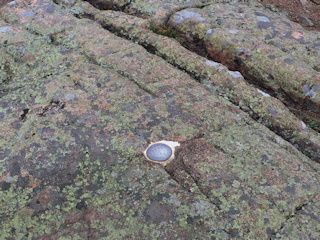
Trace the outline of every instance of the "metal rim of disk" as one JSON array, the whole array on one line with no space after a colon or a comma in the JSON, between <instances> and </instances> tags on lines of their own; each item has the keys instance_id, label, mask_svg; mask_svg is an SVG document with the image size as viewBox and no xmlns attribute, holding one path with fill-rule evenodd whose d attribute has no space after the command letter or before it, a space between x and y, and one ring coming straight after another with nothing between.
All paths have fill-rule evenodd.
<instances>
[{"instance_id":1,"label":"metal rim of disk","mask_svg":"<svg viewBox=\"0 0 320 240\"><path fill-rule=\"evenodd\" d=\"M149 159L153 161L162 162L167 160L171 157L172 153L172 151L171 147L163 143L155 143L148 147L146 154Z\"/></svg>"}]
</instances>

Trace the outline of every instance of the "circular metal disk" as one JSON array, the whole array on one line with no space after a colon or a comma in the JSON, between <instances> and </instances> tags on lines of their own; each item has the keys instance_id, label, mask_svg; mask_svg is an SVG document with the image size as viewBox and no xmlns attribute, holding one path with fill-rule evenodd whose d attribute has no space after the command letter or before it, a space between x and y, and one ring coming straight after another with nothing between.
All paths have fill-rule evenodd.
<instances>
[{"instance_id":1,"label":"circular metal disk","mask_svg":"<svg viewBox=\"0 0 320 240\"><path fill-rule=\"evenodd\" d=\"M161 143L156 143L152 145L147 149L146 154L149 159L155 161L165 161L170 158L172 154L172 150L168 145Z\"/></svg>"}]
</instances>

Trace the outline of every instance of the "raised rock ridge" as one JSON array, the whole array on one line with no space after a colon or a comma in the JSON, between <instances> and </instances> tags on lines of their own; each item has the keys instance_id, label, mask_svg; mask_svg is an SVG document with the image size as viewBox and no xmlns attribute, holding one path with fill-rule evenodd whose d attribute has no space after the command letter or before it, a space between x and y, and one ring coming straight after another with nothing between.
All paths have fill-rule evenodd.
<instances>
[{"instance_id":1,"label":"raised rock ridge","mask_svg":"<svg viewBox=\"0 0 320 240\"><path fill-rule=\"evenodd\" d=\"M303 239L319 239L320 191L319 168L320 156L319 117L319 33L307 31L296 24L254 2L180 1L100 1L96 2L68 1L33 0L10 2L0 10L0 79L0 129L2 138L0 142L0 201L0 220L1 236L5 239L233 239L291 239L297 236ZM142 153L148 144L163 139L181 142L174 160L164 168L146 161Z\"/></svg>"}]
</instances>

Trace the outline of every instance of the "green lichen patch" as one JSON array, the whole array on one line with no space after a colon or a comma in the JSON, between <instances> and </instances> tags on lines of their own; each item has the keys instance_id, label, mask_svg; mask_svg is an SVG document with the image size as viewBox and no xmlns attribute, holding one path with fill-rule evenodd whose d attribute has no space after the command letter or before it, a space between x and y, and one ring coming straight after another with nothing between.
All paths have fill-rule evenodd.
<instances>
[{"instance_id":1,"label":"green lichen patch","mask_svg":"<svg viewBox=\"0 0 320 240\"><path fill-rule=\"evenodd\" d=\"M202 39L201 32L205 31L205 45L212 58L218 61L229 65L229 67L240 69L246 77L252 80L252 75L257 80L261 81L261 85L271 88L275 87L275 91L279 93L283 91L292 98L299 99L303 102L304 98L301 88L303 84L309 81L317 81L317 75L312 66L303 63L295 57L293 52L284 51L281 47L282 43L290 44L296 47L300 44L303 50L305 42L301 41L301 37L315 40L315 35L307 33L301 29L297 29L290 31L286 30L288 34L278 35L269 38L270 41L265 41L265 34L271 34L272 29L284 30L283 22L279 25L272 25L276 22L281 22L281 18L266 11L260 8L255 8L249 6L239 5L226 6L222 4L217 4L209 6L200 11L191 9L178 12L170 18L169 25L184 33L187 39L196 43L192 38ZM249 30L245 30L237 25L241 18L245 25L247 22L270 23L270 27L265 29L261 32L257 27L251 24ZM234 14L233 21L224 22L223 17L229 14ZM249 13L252 9L256 9L256 12L246 15L237 14L238 8L245 12ZM316 105L318 101L315 96L311 101ZM277 44L277 38L281 38L281 43ZM213 18L212 11L217 13ZM262 63L261 67L256 63ZM264 53L269 50L269 54ZM265 59L255 59L256 57ZM295 105L295 102L290 103Z\"/></svg>"},{"instance_id":2,"label":"green lichen patch","mask_svg":"<svg viewBox=\"0 0 320 240\"><path fill-rule=\"evenodd\" d=\"M306 132L300 119L295 116L278 100L270 96L265 89L261 90L253 87L248 84L243 76L238 71L229 71L226 67L219 63L209 60L187 50L180 45L177 41L164 37L152 33L146 29L146 23L139 18L122 13L108 12L95 13L95 19L103 26L107 26L114 32L129 39L131 39L143 46L150 52L160 56L170 63L182 69L192 76L198 81L204 83L204 86L213 92L219 94L238 106L243 110L250 114L251 117L263 124L273 131L295 144L299 142L297 147L311 158L318 162L318 150L319 144ZM228 37L224 31L215 28L216 34L207 38L215 42L215 49L209 48L212 54L221 55L222 62L226 64L230 64L228 57L233 56L232 51L241 52L244 48L235 42L245 43L250 45L252 41L243 35L237 34L235 40L230 46L224 39ZM269 80L276 92L283 83L280 81ZM277 92L279 99L286 100L288 97L281 92ZM186 12L191 12L199 14L199 10L194 9L190 9ZM161 91L170 91L170 86L162 87ZM197 45L192 38L189 45ZM201 25L201 29L206 31L205 25ZM258 74L260 76L257 72L252 71L252 74ZM277 58L281 58L280 51ZM133 19L137 24L132 24ZM167 73L162 75L167 78ZM267 54L259 54L264 57ZM199 34L195 37L201 38ZM180 42L186 40L178 39ZM214 16L210 16L211 21ZM284 62L289 62L285 58ZM256 66L258 61L254 61ZM225 48L226 43L229 47ZM200 46L196 47L199 51ZM79 3L78 7L82 8ZM265 77L269 77L268 73ZM190 28L191 26L185 25Z\"/></svg>"}]
</instances>

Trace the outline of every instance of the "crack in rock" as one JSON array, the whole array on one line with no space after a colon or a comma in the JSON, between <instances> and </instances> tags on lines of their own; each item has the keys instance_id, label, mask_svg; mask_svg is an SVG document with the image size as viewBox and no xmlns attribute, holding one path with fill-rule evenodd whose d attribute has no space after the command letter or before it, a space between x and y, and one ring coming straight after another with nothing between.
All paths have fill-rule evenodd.
<instances>
[{"instance_id":1,"label":"crack in rock","mask_svg":"<svg viewBox=\"0 0 320 240\"><path fill-rule=\"evenodd\" d=\"M211 82L215 86L219 86L218 91L220 91L219 95L226 95L231 102L250 114L254 118L285 139L293 143L292 127L295 126L296 131L300 133L301 142L294 142L298 149L314 160L318 162L320 158L319 144L309 138L310 132L307 135L301 127L300 119L291 114L289 110L285 108L281 102L265 94L259 97L259 92L249 86L244 77L238 72L228 70L225 66L208 64L208 61L205 57L206 64L201 64L202 57L196 54L192 53L194 56L184 48L173 40L169 38L150 32L147 21L120 12L104 11L98 13L93 10L89 10L92 14L92 18L104 27L119 36L137 43L142 46L149 52L157 55L161 57L170 64L187 73L197 81L202 82ZM225 80L221 75L221 70L230 75L229 79L234 82L227 85ZM272 121L270 122L269 110L271 106L278 114L275 116L271 114ZM266 100L271 103L258 105L252 102L265 102ZM127 24L128 19L133 20L137 24L133 25ZM286 98L293 100L290 95L285 94ZM166 46L172 45L171 50ZM306 149L306 142L308 142L308 146ZM90 9L87 5L85 9Z\"/></svg>"}]
</instances>

